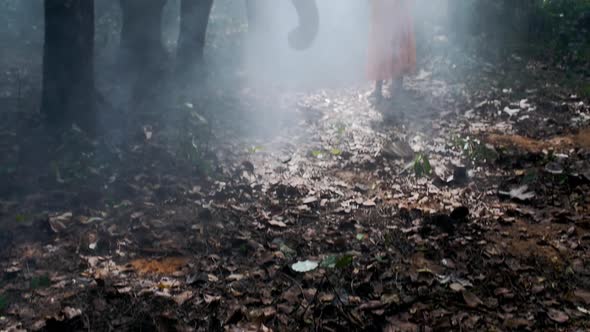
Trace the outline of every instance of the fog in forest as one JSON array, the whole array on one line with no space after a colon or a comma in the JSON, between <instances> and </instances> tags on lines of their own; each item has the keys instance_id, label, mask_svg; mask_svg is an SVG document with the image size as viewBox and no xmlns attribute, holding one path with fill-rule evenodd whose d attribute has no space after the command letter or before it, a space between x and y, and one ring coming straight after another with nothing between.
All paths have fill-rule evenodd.
<instances>
[{"instance_id":1,"label":"fog in forest","mask_svg":"<svg viewBox=\"0 0 590 332\"><path fill-rule=\"evenodd\" d=\"M320 21L318 35L311 46L303 51L290 48L287 39L289 32L297 26L297 15L290 1L255 0L259 28L249 30L245 1L215 1L208 29L205 56L206 71L191 76L192 83L205 83L208 88L235 93L243 88L270 88L279 89L292 88L299 90L355 86L367 83L366 72L367 38L369 31L369 2L353 0L326 0L318 2ZM96 0L96 29L95 36L96 74L101 95L116 107L129 108L133 86L125 67L115 66L119 52L122 17L117 1ZM24 2L7 0L7 7L14 9L13 14L5 16L10 28L3 32L13 39L16 49L25 46L36 64L40 66L43 38L42 1L34 0ZM447 44L445 1L415 1L413 9L420 44ZM171 0L166 3L162 19L162 42L168 52L165 66L173 64L178 39L180 18L180 0ZM167 77L167 84L176 85L175 76ZM204 91L198 86L188 93L200 94ZM164 88L157 93L166 94L171 91ZM262 118L254 121L262 123L266 120ZM40 75L34 72L30 75Z\"/></svg>"},{"instance_id":2,"label":"fog in forest","mask_svg":"<svg viewBox=\"0 0 590 332\"><path fill-rule=\"evenodd\" d=\"M590 318L590 0L0 0L0 331L578 331L587 331Z\"/></svg>"}]
</instances>

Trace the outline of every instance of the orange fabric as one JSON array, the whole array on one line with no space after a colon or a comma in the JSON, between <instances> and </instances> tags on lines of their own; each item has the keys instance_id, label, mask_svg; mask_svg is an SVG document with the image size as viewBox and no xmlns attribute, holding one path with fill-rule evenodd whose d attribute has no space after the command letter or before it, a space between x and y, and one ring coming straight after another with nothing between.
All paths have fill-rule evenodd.
<instances>
[{"instance_id":1,"label":"orange fabric","mask_svg":"<svg viewBox=\"0 0 590 332\"><path fill-rule=\"evenodd\" d=\"M386 80L399 78L403 75L415 70L416 62L416 49L413 25L413 20L411 16L409 0L371 0L371 25L369 41L368 58L368 78L372 80Z\"/></svg>"}]
</instances>

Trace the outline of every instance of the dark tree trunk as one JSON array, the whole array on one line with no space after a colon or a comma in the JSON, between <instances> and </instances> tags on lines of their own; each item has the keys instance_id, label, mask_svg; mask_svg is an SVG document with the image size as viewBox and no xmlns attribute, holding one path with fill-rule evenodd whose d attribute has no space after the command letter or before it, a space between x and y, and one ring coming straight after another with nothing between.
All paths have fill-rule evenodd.
<instances>
[{"instance_id":1,"label":"dark tree trunk","mask_svg":"<svg viewBox=\"0 0 590 332\"><path fill-rule=\"evenodd\" d=\"M198 67L202 63L204 51L207 27L212 6L214 0L182 0L181 5L181 21L177 53L177 71L180 73L193 73Z\"/></svg>"},{"instance_id":2,"label":"dark tree trunk","mask_svg":"<svg viewBox=\"0 0 590 332\"><path fill-rule=\"evenodd\" d=\"M94 0L45 0L44 5L45 27L43 63L43 85L41 110L50 123L68 125L74 122L87 129L92 129L95 122L95 97L94 74Z\"/></svg>"},{"instance_id":3,"label":"dark tree trunk","mask_svg":"<svg viewBox=\"0 0 590 332\"><path fill-rule=\"evenodd\" d=\"M163 10L166 0L120 0L120 4L122 12L121 51L121 63L126 67L131 66L140 71L149 70L160 67L163 63L165 58L165 52L161 37L162 35L162 18Z\"/></svg>"},{"instance_id":4,"label":"dark tree trunk","mask_svg":"<svg viewBox=\"0 0 590 332\"><path fill-rule=\"evenodd\" d=\"M165 50L162 41L162 22L163 10L166 0L119 0L122 13L122 25L119 63L124 79L130 79L131 96L129 106L134 109L142 109L154 103L159 88L158 83L162 82L167 62Z\"/></svg>"}]
</instances>

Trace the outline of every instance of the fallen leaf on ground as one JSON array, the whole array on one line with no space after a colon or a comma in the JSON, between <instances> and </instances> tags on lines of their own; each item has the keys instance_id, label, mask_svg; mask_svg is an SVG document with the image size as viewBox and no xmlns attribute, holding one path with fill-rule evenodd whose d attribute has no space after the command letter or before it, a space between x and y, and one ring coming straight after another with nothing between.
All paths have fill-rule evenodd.
<instances>
[{"instance_id":1,"label":"fallen leaf on ground","mask_svg":"<svg viewBox=\"0 0 590 332\"><path fill-rule=\"evenodd\" d=\"M547 313L548 317L553 321L557 322L558 323L564 323L568 321L569 320L569 316L565 313L562 311L556 309L550 308Z\"/></svg>"},{"instance_id":2,"label":"fallen leaf on ground","mask_svg":"<svg viewBox=\"0 0 590 332\"><path fill-rule=\"evenodd\" d=\"M209 304L220 301L221 300L221 296L216 296L205 294L204 295L204 301L208 304Z\"/></svg>"},{"instance_id":3,"label":"fallen leaf on ground","mask_svg":"<svg viewBox=\"0 0 590 332\"><path fill-rule=\"evenodd\" d=\"M535 193L534 192L530 192L528 191L528 187L527 185L524 185L511 189L508 192L504 191L499 191L500 194L505 196L509 196L510 198L517 199L522 201L526 201L531 199L535 197Z\"/></svg>"},{"instance_id":4,"label":"fallen leaf on ground","mask_svg":"<svg viewBox=\"0 0 590 332\"><path fill-rule=\"evenodd\" d=\"M465 287L462 285L458 283L451 283L449 286L449 288L455 292L461 292L465 290Z\"/></svg>"},{"instance_id":5,"label":"fallen leaf on ground","mask_svg":"<svg viewBox=\"0 0 590 332\"><path fill-rule=\"evenodd\" d=\"M303 272L301 273L308 272L314 270L318 267L318 263L314 261L307 260L305 261L300 261L292 265L292 269L297 272Z\"/></svg>"},{"instance_id":6,"label":"fallen leaf on ground","mask_svg":"<svg viewBox=\"0 0 590 332\"><path fill-rule=\"evenodd\" d=\"M181 306L187 301L193 297L193 292L191 291L186 291L174 296L173 298L176 303L180 306Z\"/></svg>"},{"instance_id":7,"label":"fallen leaf on ground","mask_svg":"<svg viewBox=\"0 0 590 332\"><path fill-rule=\"evenodd\" d=\"M268 219L268 223L273 226L281 227L282 228L287 227L287 226L284 222L275 220L274 219L270 219L269 221Z\"/></svg>"},{"instance_id":8,"label":"fallen leaf on ground","mask_svg":"<svg viewBox=\"0 0 590 332\"><path fill-rule=\"evenodd\" d=\"M130 262L130 264L138 273L143 274L152 274L169 275L179 270L187 264L189 260L183 257L169 257L158 260L146 259L138 259Z\"/></svg>"},{"instance_id":9,"label":"fallen leaf on ground","mask_svg":"<svg viewBox=\"0 0 590 332\"><path fill-rule=\"evenodd\" d=\"M483 304L482 300L477 297L476 295L471 292L467 291L462 292L463 298L468 307L473 308L475 308Z\"/></svg>"},{"instance_id":10,"label":"fallen leaf on ground","mask_svg":"<svg viewBox=\"0 0 590 332\"><path fill-rule=\"evenodd\" d=\"M590 291L583 289L578 289L574 290L574 296L582 301L586 304L590 304Z\"/></svg>"}]
</instances>

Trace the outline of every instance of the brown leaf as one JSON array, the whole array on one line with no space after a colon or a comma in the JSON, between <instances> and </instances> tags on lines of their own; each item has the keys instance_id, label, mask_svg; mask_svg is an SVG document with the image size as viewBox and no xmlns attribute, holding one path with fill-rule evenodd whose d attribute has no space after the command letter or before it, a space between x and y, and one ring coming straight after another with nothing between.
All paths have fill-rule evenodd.
<instances>
[{"instance_id":1,"label":"brown leaf","mask_svg":"<svg viewBox=\"0 0 590 332\"><path fill-rule=\"evenodd\" d=\"M246 207L238 205L231 205L231 208L238 212L240 212L244 213L248 211L248 207Z\"/></svg>"},{"instance_id":2,"label":"brown leaf","mask_svg":"<svg viewBox=\"0 0 590 332\"><path fill-rule=\"evenodd\" d=\"M322 294L319 298L321 302L331 302L333 301L335 297L334 294Z\"/></svg>"},{"instance_id":3,"label":"brown leaf","mask_svg":"<svg viewBox=\"0 0 590 332\"><path fill-rule=\"evenodd\" d=\"M465 287L459 283L451 283L449 286L449 288L455 292L461 292L465 290Z\"/></svg>"},{"instance_id":4,"label":"brown leaf","mask_svg":"<svg viewBox=\"0 0 590 332\"><path fill-rule=\"evenodd\" d=\"M309 197L304 198L302 202L304 204L310 204L314 203L318 201L317 197L313 196L309 196Z\"/></svg>"},{"instance_id":5,"label":"brown leaf","mask_svg":"<svg viewBox=\"0 0 590 332\"><path fill-rule=\"evenodd\" d=\"M204 294L204 299L207 304L209 304L220 301L221 300L221 296L214 296L212 295Z\"/></svg>"},{"instance_id":6,"label":"brown leaf","mask_svg":"<svg viewBox=\"0 0 590 332\"><path fill-rule=\"evenodd\" d=\"M269 318L275 316L277 312L276 308L272 307L268 306L270 307L265 307L262 311L264 315L265 318Z\"/></svg>"},{"instance_id":7,"label":"brown leaf","mask_svg":"<svg viewBox=\"0 0 590 332\"><path fill-rule=\"evenodd\" d=\"M398 319L390 319L390 324L389 324L385 327L383 331L386 332L417 332L419 331L419 327L415 324L410 322L404 321L402 321Z\"/></svg>"},{"instance_id":8,"label":"brown leaf","mask_svg":"<svg viewBox=\"0 0 590 332\"><path fill-rule=\"evenodd\" d=\"M398 294L393 293L391 294L383 294L381 297L381 302L388 305L389 304L398 304L402 301L401 300Z\"/></svg>"},{"instance_id":9,"label":"brown leaf","mask_svg":"<svg viewBox=\"0 0 590 332\"><path fill-rule=\"evenodd\" d=\"M51 217L49 217L49 223L50 227L54 233L58 233L63 231L67 228L66 224L71 220L73 216L71 212L66 212L66 213L59 215Z\"/></svg>"},{"instance_id":10,"label":"brown leaf","mask_svg":"<svg viewBox=\"0 0 590 332\"><path fill-rule=\"evenodd\" d=\"M497 288L496 290L495 288L494 294L497 296L504 296L502 297L510 296L511 292L509 289L505 288Z\"/></svg>"},{"instance_id":11,"label":"brown leaf","mask_svg":"<svg viewBox=\"0 0 590 332\"><path fill-rule=\"evenodd\" d=\"M230 274L226 279L226 280L231 281L238 281L244 278L245 276L242 274Z\"/></svg>"},{"instance_id":12,"label":"brown leaf","mask_svg":"<svg viewBox=\"0 0 590 332\"><path fill-rule=\"evenodd\" d=\"M272 220L268 220L268 223L273 226L281 227L282 228L287 227L287 226L284 222L271 219Z\"/></svg>"},{"instance_id":13,"label":"brown leaf","mask_svg":"<svg viewBox=\"0 0 590 332\"><path fill-rule=\"evenodd\" d=\"M577 289L575 290L574 291L574 296L578 299L582 301L586 304L590 304L590 291L583 289Z\"/></svg>"},{"instance_id":14,"label":"brown leaf","mask_svg":"<svg viewBox=\"0 0 590 332\"><path fill-rule=\"evenodd\" d=\"M129 263L132 268L136 271L141 274L150 274L167 275L171 275L181 269L188 264L188 258L180 257L167 257L158 260L146 259L138 259L134 260Z\"/></svg>"},{"instance_id":15,"label":"brown leaf","mask_svg":"<svg viewBox=\"0 0 590 332\"><path fill-rule=\"evenodd\" d=\"M564 323L568 321L569 320L569 316L565 313L562 311L556 309L550 308L547 313L548 317L553 321L559 323Z\"/></svg>"},{"instance_id":16,"label":"brown leaf","mask_svg":"<svg viewBox=\"0 0 590 332\"><path fill-rule=\"evenodd\" d=\"M504 325L506 328L513 329L521 329L533 326L532 322L526 319L522 318L509 318L504 321Z\"/></svg>"},{"instance_id":17,"label":"brown leaf","mask_svg":"<svg viewBox=\"0 0 590 332\"><path fill-rule=\"evenodd\" d=\"M70 320L81 315L82 313L82 311L81 310L77 308L73 308L68 306L69 307L65 307L62 311L65 317L69 320Z\"/></svg>"},{"instance_id":18,"label":"brown leaf","mask_svg":"<svg viewBox=\"0 0 590 332\"><path fill-rule=\"evenodd\" d=\"M475 308L482 304L483 304L482 300L480 299L474 294L468 291L464 291L462 294L465 302L469 308Z\"/></svg>"},{"instance_id":19,"label":"brown leaf","mask_svg":"<svg viewBox=\"0 0 590 332\"><path fill-rule=\"evenodd\" d=\"M371 300L373 301L366 302L360 305L359 308L361 310L374 310L382 308L384 305L381 301L377 300Z\"/></svg>"},{"instance_id":20,"label":"brown leaf","mask_svg":"<svg viewBox=\"0 0 590 332\"><path fill-rule=\"evenodd\" d=\"M176 303L180 306L182 306L185 302L193 297L193 292L191 291L186 291L182 293L174 296L173 298Z\"/></svg>"},{"instance_id":21,"label":"brown leaf","mask_svg":"<svg viewBox=\"0 0 590 332\"><path fill-rule=\"evenodd\" d=\"M299 298L300 292L296 287L292 287L290 288L282 294L282 298L291 303L295 303L299 301Z\"/></svg>"}]
</instances>

